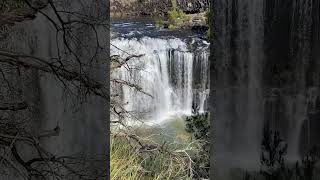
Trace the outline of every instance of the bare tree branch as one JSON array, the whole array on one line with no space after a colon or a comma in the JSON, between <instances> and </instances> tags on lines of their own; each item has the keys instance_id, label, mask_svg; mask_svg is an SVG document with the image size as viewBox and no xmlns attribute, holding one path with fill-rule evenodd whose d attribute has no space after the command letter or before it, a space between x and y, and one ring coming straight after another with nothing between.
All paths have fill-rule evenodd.
<instances>
[{"instance_id":1,"label":"bare tree branch","mask_svg":"<svg viewBox=\"0 0 320 180\"><path fill-rule=\"evenodd\" d=\"M26 102L18 102L14 103L0 103L0 112L1 110L6 111L16 111L23 110L27 109L28 106Z\"/></svg>"},{"instance_id":2,"label":"bare tree branch","mask_svg":"<svg viewBox=\"0 0 320 180\"><path fill-rule=\"evenodd\" d=\"M121 67L125 64L130 60L134 58L139 58L145 55L143 54L139 54L141 55L131 55L127 57L123 60L118 56L114 55L115 56L111 56L111 71Z\"/></svg>"},{"instance_id":3,"label":"bare tree branch","mask_svg":"<svg viewBox=\"0 0 320 180\"><path fill-rule=\"evenodd\" d=\"M60 67L43 59L36 57L33 56L16 53L4 51L5 50L0 50L0 56L4 57L5 58L0 58L0 62L8 63L8 64L21 66L28 67L40 70L46 72L55 74L58 76L62 77L67 80L72 80L79 81L86 85L88 87L94 88L98 88L98 89L103 87L103 85L99 83L92 79L89 79L88 77L73 71L72 71L60 66Z\"/></svg>"}]
</instances>

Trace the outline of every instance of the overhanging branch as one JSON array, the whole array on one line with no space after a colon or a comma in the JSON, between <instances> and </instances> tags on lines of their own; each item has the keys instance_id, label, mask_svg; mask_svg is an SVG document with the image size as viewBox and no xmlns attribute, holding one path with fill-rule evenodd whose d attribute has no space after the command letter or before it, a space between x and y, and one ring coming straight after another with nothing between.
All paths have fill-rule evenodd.
<instances>
[{"instance_id":1,"label":"overhanging branch","mask_svg":"<svg viewBox=\"0 0 320 180\"><path fill-rule=\"evenodd\" d=\"M14 103L0 103L0 110L5 111L15 111L24 110L28 108L28 106L26 102L16 102Z\"/></svg>"},{"instance_id":2,"label":"overhanging branch","mask_svg":"<svg viewBox=\"0 0 320 180\"><path fill-rule=\"evenodd\" d=\"M58 66L43 59L37 57L11 52L0 50L0 62L1 62L13 65L22 66L35 69L40 70L44 72L51 73L70 81L72 80L74 81L78 81L85 85L86 87L99 89L103 87L103 84L99 83L85 75L72 71L60 66Z\"/></svg>"}]
</instances>

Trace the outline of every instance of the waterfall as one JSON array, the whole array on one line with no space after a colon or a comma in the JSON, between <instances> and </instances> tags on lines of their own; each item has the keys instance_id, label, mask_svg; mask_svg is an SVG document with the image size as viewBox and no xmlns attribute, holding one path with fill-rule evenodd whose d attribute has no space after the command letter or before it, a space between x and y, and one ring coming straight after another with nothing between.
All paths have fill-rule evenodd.
<instances>
[{"instance_id":1,"label":"waterfall","mask_svg":"<svg viewBox=\"0 0 320 180\"><path fill-rule=\"evenodd\" d=\"M207 102L209 95L209 69L208 54L205 50L195 55L193 69L194 69L193 73L194 81L193 79L194 87L194 97L192 98L196 99L196 103L200 103L198 104L199 112L202 113L208 110L207 103Z\"/></svg>"},{"instance_id":2,"label":"waterfall","mask_svg":"<svg viewBox=\"0 0 320 180\"><path fill-rule=\"evenodd\" d=\"M113 78L122 80L138 86L144 92L140 92L135 88L125 85L118 87L114 86L111 88L112 94L117 93L121 94L122 101L125 105L126 111L134 113L139 118L151 124L160 124L172 116L183 115L191 115L193 103L197 104L200 111L204 111L207 88L208 76L203 74L200 84L203 84L199 88L195 89L193 81L194 77L194 65L206 66L208 59L207 51L202 51L198 53L192 52L188 50L188 44L182 40L177 38L162 39L157 38L144 37L140 39L134 39L118 38L111 40L111 54L125 58L131 55L144 55L141 57L132 59L119 69L112 73ZM207 67L202 67L203 70L207 71ZM200 72L205 74L208 72Z\"/></svg>"},{"instance_id":3,"label":"waterfall","mask_svg":"<svg viewBox=\"0 0 320 180\"><path fill-rule=\"evenodd\" d=\"M253 168L257 166L259 155L260 141L262 133L262 127L263 121L258 120L262 115L263 111L262 104L262 82L263 48L262 44L264 35L263 30L263 1L260 0L252 2L227 0L229 1L217 1L215 4L215 14L220 14L216 18L214 27L218 27L216 31L217 36L213 45L214 49L213 55L215 59L214 64L216 70L212 72L214 96L215 106L214 105L215 112L212 112L215 121L214 125L215 129L214 139L215 137L215 158L225 166Z\"/></svg>"},{"instance_id":4,"label":"waterfall","mask_svg":"<svg viewBox=\"0 0 320 180\"><path fill-rule=\"evenodd\" d=\"M316 0L305 1L301 0L258 0L254 1L246 0L242 1L236 0L216 0L213 5L214 16L213 63L214 71L211 70L211 77L212 81L210 89L212 90L214 105L212 109L215 132L214 137L215 141L213 145L215 152L216 167L221 167L225 170L232 168L257 169L260 165L260 158L263 129L267 127L274 131L278 131L280 135L288 144L288 153L286 157L287 161L294 161L302 157L312 145L319 145L320 133L315 129L319 128L320 110L319 57L320 59L319 13L320 3Z\"/></svg>"}]
</instances>

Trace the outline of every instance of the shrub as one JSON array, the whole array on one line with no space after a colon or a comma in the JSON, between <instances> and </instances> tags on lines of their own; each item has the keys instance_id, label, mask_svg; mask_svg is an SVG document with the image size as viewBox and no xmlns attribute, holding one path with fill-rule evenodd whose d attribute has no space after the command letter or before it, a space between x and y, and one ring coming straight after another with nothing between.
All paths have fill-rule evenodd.
<instances>
[{"instance_id":1,"label":"shrub","mask_svg":"<svg viewBox=\"0 0 320 180\"><path fill-rule=\"evenodd\" d=\"M208 113L199 114L198 111L196 114L186 118L186 131L192 134L193 136L196 140L200 140L200 144L201 148L199 148L199 152L192 157L193 161L195 162L193 167L196 173L196 178L209 178L209 167L210 169L209 152L210 148L209 141L209 136L210 124L209 117Z\"/></svg>"},{"instance_id":2,"label":"shrub","mask_svg":"<svg viewBox=\"0 0 320 180\"><path fill-rule=\"evenodd\" d=\"M196 114L186 118L186 128L187 132L192 133L195 138L198 139L204 139L208 140L209 138L209 131L210 125L208 115L208 113L206 113L200 114L198 113Z\"/></svg>"},{"instance_id":3,"label":"shrub","mask_svg":"<svg viewBox=\"0 0 320 180\"><path fill-rule=\"evenodd\" d=\"M177 27L171 24L167 27L170 29L175 29Z\"/></svg>"},{"instance_id":4,"label":"shrub","mask_svg":"<svg viewBox=\"0 0 320 180\"><path fill-rule=\"evenodd\" d=\"M182 11L177 9L177 4L176 0L171 0L172 8L172 10L170 11L168 11L168 18L170 25L169 24L169 29L173 29L184 24L185 22L190 20L189 16L188 16Z\"/></svg>"},{"instance_id":5,"label":"shrub","mask_svg":"<svg viewBox=\"0 0 320 180\"><path fill-rule=\"evenodd\" d=\"M156 27L159 28L164 26L164 21L161 19L157 19L156 22Z\"/></svg>"},{"instance_id":6,"label":"shrub","mask_svg":"<svg viewBox=\"0 0 320 180\"><path fill-rule=\"evenodd\" d=\"M177 6L177 4L176 0L171 0L172 9L175 10L176 10Z\"/></svg>"},{"instance_id":7,"label":"shrub","mask_svg":"<svg viewBox=\"0 0 320 180\"><path fill-rule=\"evenodd\" d=\"M210 33L211 29L210 31L211 27L210 26L211 26L210 22L211 24L210 20L211 22L211 17L213 14L209 12L211 11L206 11L205 16L206 24L209 25L209 29L208 30L205 35L205 38L210 39Z\"/></svg>"},{"instance_id":8,"label":"shrub","mask_svg":"<svg viewBox=\"0 0 320 180\"><path fill-rule=\"evenodd\" d=\"M177 11L178 10L171 10L173 11L168 11L168 19L170 23L175 23L177 21L183 21L181 22L188 21L190 19L189 16L182 11L181 10Z\"/></svg>"}]
</instances>

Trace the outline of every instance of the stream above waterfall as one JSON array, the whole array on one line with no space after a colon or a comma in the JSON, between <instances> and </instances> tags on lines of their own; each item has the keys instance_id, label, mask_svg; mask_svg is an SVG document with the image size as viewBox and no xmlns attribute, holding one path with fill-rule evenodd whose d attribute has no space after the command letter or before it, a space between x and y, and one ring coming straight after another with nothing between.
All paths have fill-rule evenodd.
<instances>
[{"instance_id":1,"label":"stream above waterfall","mask_svg":"<svg viewBox=\"0 0 320 180\"><path fill-rule=\"evenodd\" d=\"M111 94L117 94L126 111L131 113L129 119L136 119L150 125L161 124L165 123L177 117L188 116L195 112L203 112L207 110L207 100L209 93L208 63L209 49L208 50L209 43L203 39L203 35L195 33L189 30L178 30L158 29L152 19L144 18L145 19L114 19L112 23L111 34L111 55L117 55L123 59L133 55L143 55L138 58L133 58L128 61L120 68L111 73L112 78L127 82L131 84L111 85Z\"/></svg>"}]
</instances>

